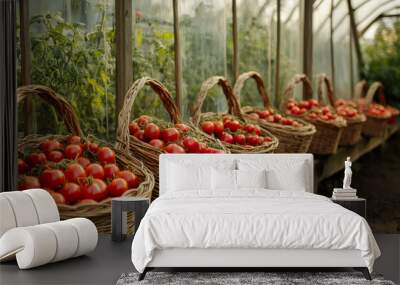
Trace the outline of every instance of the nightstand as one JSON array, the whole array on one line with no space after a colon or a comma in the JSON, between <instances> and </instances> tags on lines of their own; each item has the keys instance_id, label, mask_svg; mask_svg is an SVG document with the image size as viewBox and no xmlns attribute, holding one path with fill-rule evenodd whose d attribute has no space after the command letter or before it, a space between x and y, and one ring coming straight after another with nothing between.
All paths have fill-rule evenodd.
<instances>
[{"instance_id":1,"label":"nightstand","mask_svg":"<svg viewBox=\"0 0 400 285\"><path fill-rule=\"evenodd\" d=\"M366 219L366 199L362 198L359 198L355 199L351 199L353 200L347 199L349 200L341 199L331 199L333 202L338 204L345 208L354 212Z\"/></svg>"},{"instance_id":2,"label":"nightstand","mask_svg":"<svg viewBox=\"0 0 400 285\"><path fill-rule=\"evenodd\" d=\"M112 241L122 241L126 238L128 229L127 222L127 212L133 212L135 216L135 233L138 228L140 223L146 212L148 208L150 203L149 199L141 197L121 197L117 198L113 198L111 202L112 204L112 212L111 216L112 224Z\"/></svg>"}]
</instances>

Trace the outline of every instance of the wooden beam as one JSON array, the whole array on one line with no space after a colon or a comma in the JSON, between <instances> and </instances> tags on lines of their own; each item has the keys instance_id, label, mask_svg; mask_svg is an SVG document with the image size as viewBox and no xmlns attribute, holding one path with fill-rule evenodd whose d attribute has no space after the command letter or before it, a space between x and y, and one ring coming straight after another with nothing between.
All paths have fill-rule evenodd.
<instances>
[{"instance_id":1,"label":"wooden beam","mask_svg":"<svg viewBox=\"0 0 400 285\"><path fill-rule=\"evenodd\" d=\"M349 48L350 52L349 52L350 70L350 98L353 98L354 96L354 84L355 86L354 77L354 68L353 49L353 40L352 42L353 34L351 28L349 31L350 35Z\"/></svg>"},{"instance_id":2,"label":"wooden beam","mask_svg":"<svg viewBox=\"0 0 400 285\"><path fill-rule=\"evenodd\" d=\"M334 46L333 35L334 31L333 28L333 24L334 6L334 0L331 0L330 15L330 50L331 68L331 74L333 87L335 88L335 70L334 51Z\"/></svg>"},{"instance_id":3,"label":"wooden beam","mask_svg":"<svg viewBox=\"0 0 400 285\"><path fill-rule=\"evenodd\" d=\"M179 5L178 0L173 0L174 34L174 45L175 67L175 87L176 91L175 102L180 112L182 111L182 65L181 44L181 41L179 23Z\"/></svg>"},{"instance_id":4,"label":"wooden beam","mask_svg":"<svg viewBox=\"0 0 400 285\"><path fill-rule=\"evenodd\" d=\"M312 78L313 53L313 5L312 1L303 1L302 18L302 47L303 69L303 73L307 75L308 78ZM305 85L303 87L303 99L312 99L308 98Z\"/></svg>"},{"instance_id":5,"label":"wooden beam","mask_svg":"<svg viewBox=\"0 0 400 285\"><path fill-rule=\"evenodd\" d=\"M30 33L29 0L20 0L19 4L20 20L20 39L21 61L21 85L31 85L31 69L32 65L31 56L31 48ZM31 97L27 97L23 102L24 106L23 118L24 122L24 134L28 135L36 132L36 119L34 107L33 102Z\"/></svg>"},{"instance_id":6,"label":"wooden beam","mask_svg":"<svg viewBox=\"0 0 400 285\"><path fill-rule=\"evenodd\" d=\"M118 124L118 116L124 103L124 98L126 93L133 81L132 58L132 0L116 0L115 10L116 20L116 114L117 126Z\"/></svg>"},{"instance_id":7,"label":"wooden beam","mask_svg":"<svg viewBox=\"0 0 400 285\"><path fill-rule=\"evenodd\" d=\"M315 32L315 34L317 34L322 31L324 25L329 21L330 21L330 16L327 16L321 23ZM343 0L340 0L334 5L333 10L334 10L340 5ZM318 13L317 10L316 13ZM304 0L306 1L308 0ZM316 10L315 8L314 10Z\"/></svg>"},{"instance_id":8,"label":"wooden beam","mask_svg":"<svg viewBox=\"0 0 400 285\"><path fill-rule=\"evenodd\" d=\"M232 23L233 51L233 69L234 81L236 81L236 80L239 75L240 70L239 69L239 54L238 33L238 26L237 9L237 5L236 0L232 0Z\"/></svg>"},{"instance_id":9,"label":"wooden beam","mask_svg":"<svg viewBox=\"0 0 400 285\"><path fill-rule=\"evenodd\" d=\"M382 13L378 15L369 22L367 26L362 29L358 34L358 37L361 38L367 31L372 25L378 21L383 18L398 17L400 17L400 14L389 14L385 15L385 13L390 11L392 9L389 9L382 12ZM395 9L400 8L400 5L398 8L397 5Z\"/></svg>"},{"instance_id":10,"label":"wooden beam","mask_svg":"<svg viewBox=\"0 0 400 285\"><path fill-rule=\"evenodd\" d=\"M364 63L360 45L359 40L356 22L355 21L354 10L352 6L351 0L347 0L349 19L350 17L350 25L352 37L353 38L349 39L353 41L356 52L359 71L360 76L361 78L363 73L364 67Z\"/></svg>"},{"instance_id":11,"label":"wooden beam","mask_svg":"<svg viewBox=\"0 0 400 285\"><path fill-rule=\"evenodd\" d=\"M277 21L276 50L275 71L275 101L278 107L280 103L280 56L281 36L281 0L276 0L277 2Z\"/></svg>"}]
</instances>

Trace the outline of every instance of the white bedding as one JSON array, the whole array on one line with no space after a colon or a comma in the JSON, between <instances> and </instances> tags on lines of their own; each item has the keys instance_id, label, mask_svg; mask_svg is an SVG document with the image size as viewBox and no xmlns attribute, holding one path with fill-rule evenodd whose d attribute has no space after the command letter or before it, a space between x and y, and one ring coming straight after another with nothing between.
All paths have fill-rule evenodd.
<instances>
[{"instance_id":1,"label":"white bedding","mask_svg":"<svg viewBox=\"0 0 400 285\"><path fill-rule=\"evenodd\" d=\"M328 198L314 194L296 191L285 191L258 189L242 189L238 191L220 191L211 193L203 191L188 191L167 193L154 201L142 221L134 238L132 246L132 261L136 269L141 273L152 258L155 249L176 248L260 248L319 249L359 249L367 267L372 271L374 260L381 254L367 222L360 216L332 202Z\"/></svg>"}]
</instances>

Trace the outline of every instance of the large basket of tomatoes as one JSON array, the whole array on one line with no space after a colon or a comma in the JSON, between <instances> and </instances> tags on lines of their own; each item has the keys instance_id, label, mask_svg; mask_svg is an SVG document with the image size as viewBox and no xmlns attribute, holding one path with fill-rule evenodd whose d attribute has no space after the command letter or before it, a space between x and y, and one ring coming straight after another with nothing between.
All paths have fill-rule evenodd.
<instances>
[{"instance_id":1,"label":"large basket of tomatoes","mask_svg":"<svg viewBox=\"0 0 400 285\"><path fill-rule=\"evenodd\" d=\"M318 88L318 92L319 94L323 92L323 85L325 85L328 98L329 102L335 109L338 115L343 117L346 121L347 125L344 129L340 138L339 145L353 145L357 143L361 138L363 125L366 121L366 118L364 114L358 110L357 104L354 100L337 99L336 101L332 82L325 74L321 74L319 79Z\"/></svg>"},{"instance_id":2,"label":"large basket of tomatoes","mask_svg":"<svg viewBox=\"0 0 400 285\"><path fill-rule=\"evenodd\" d=\"M155 178L155 185L152 197L154 199L158 197L159 157L160 153L224 153L228 152L222 144L217 140L204 134L197 128L191 124L182 123L180 114L169 91L158 81L148 77L144 77L135 81L127 92L124 104L119 116L117 132L117 148L123 151L130 151L132 155L141 160L152 172ZM131 121L131 110L135 100L139 93L145 86L149 86L159 97L170 117L170 121L168 122L159 118L143 115Z\"/></svg>"},{"instance_id":3,"label":"large basket of tomatoes","mask_svg":"<svg viewBox=\"0 0 400 285\"><path fill-rule=\"evenodd\" d=\"M23 190L33 188L42 188L48 191L56 202L62 219L77 217L83 217L91 219L95 224L99 232L111 233L111 197L126 196L138 196L150 198L154 183L154 178L149 170L138 160L93 137L84 138L77 118L70 104L63 98L48 87L36 85L18 87L17 94L17 99L19 103L28 96L38 96L53 106L64 120L67 129L70 135L49 135L45 136L33 135L22 138L18 144L18 169L19 173L18 182L18 189ZM132 230L134 223L132 214L129 219L129 228Z\"/></svg>"},{"instance_id":4,"label":"large basket of tomatoes","mask_svg":"<svg viewBox=\"0 0 400 285\"><path fill-rule=\"evenodd\" d=\"M365 97L359 99L359 103L360 109L367 115L367 120L363 127L362 132L365 136L374 137L381 137L385 135L387 128L389 122L398 115L393 107L389 108L388 109L385 105L384 88L381 82L374 82L369 88ZM375 103L374 100L375 95L379 95L378 99L380 103Z\"/></svg>"},{"instance_id":5,"label":"large basket of tomatoes","mask_svg":"<svg viewBox=\"0 0 400 285\"><path fill-rule=\"evenodd\" d=\"M213 76L204 81L192 109L192 120L195 125L202 129L202 131L208 135L220 140L225 147L232 153L268 153L273 152L277 149L279 142L275 136L264 128L259 126L256 120L245 119L241 111L239 102L237 101L227 80L221 76ZM217 85L221 87L227 101L228 109L228 113L216 113L212 112L202 113L201 110L205 99L212 88Z\"/></svg>"},{"instance_id":6,"label":"large basket of tomatoes","mask_svg":"<svg viewBox=\"0 0 400 285\"><path fill-rule=\"evenodd\" d=\"M298 102L293 99L293 93L296 85L302 83L306 86L306 90L312 94L312 89L310 80L303 74L297 74L291 81L286 88L281 105L282 110L287 114L299 117L313 124L316 128L316 132L313 137L309 150L311 153L323 155L336 153L343 130L346 126L346 122L342 117L337 115L333 107L329 106L330 105L323 106L323 102L322 93L318 94L318 101L314 99L305 100Z\"/></svg>"},{"instance_id":7,"label":"large basket of tomatoes","mask_svg":"<svg viewBox=\"0 0 400 285\"><path fill-rule=\"evenodd\" d=\"M254 79L259 94L263 102L264 107L260 107L246 106L241 108L245 118L249 118L255 120L263 127L269 131L279 139L279 145L276 152L283 153L304 153L308 151L313 136L316 131L315 126L299 118L294 117L282 114L276 109L272 107L262 78L260 74L254 71L250 71L242 74L238 77L234 86L233 92L240 104L240 93L245 84L248 79Z\"/></svg>"}]
</instances>

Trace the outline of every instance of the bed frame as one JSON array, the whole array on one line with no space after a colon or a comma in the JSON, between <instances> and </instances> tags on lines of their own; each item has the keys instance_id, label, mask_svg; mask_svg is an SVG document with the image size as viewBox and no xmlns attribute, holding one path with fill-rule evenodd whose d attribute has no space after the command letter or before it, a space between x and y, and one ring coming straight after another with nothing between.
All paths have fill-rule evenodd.
<instances>
[{"instance_id":1,"label":"bed frame","mask_svg":"<svg viewBox=\"0 0 400 285\"><path fill-rule=\"evenodd\" d=\"M184 248L171 248L169 249L156 250L152 260L145 269L139 276L139 280L143 280L148 271L158 268L200 268L207 269L228 268L237 271L244 271L252 269L279 268L292 269L299 268L352 268L362 272L367 281L372 279L359 250L340 250L318 249L264 249L212 248L206 249ZM192 154L186 155L161 154L160 159L160 195L165 194L164 183L168 178L167 171L169 161L179 162L184 157L191 161L207 159L211 163L215 160L265 158L266 155L270 156L274 158L305 161L308 168L308 178L309 184L306 192L313 192L313 158L312 154L247 154L233 155L217 155L209 156Z\"/></svg>"}]
</instances>

